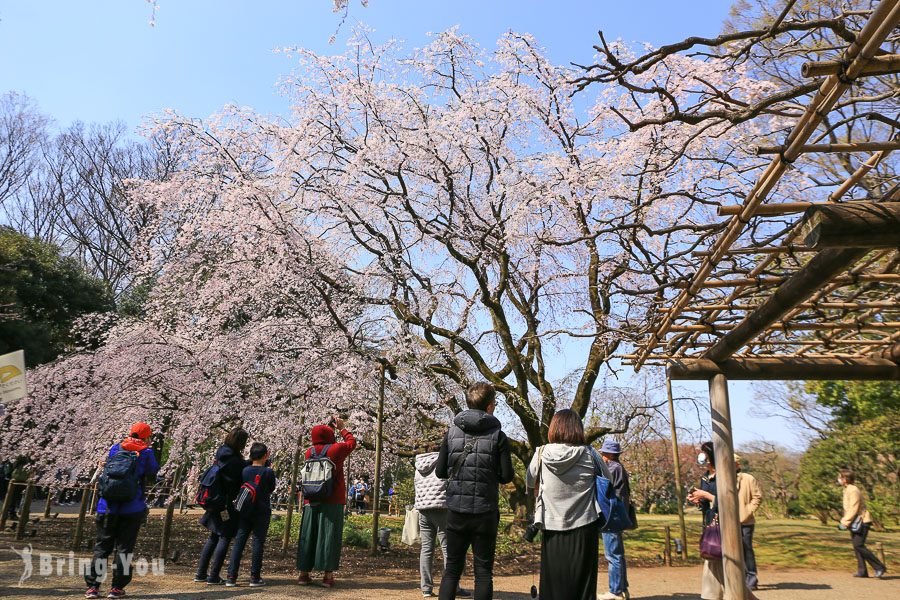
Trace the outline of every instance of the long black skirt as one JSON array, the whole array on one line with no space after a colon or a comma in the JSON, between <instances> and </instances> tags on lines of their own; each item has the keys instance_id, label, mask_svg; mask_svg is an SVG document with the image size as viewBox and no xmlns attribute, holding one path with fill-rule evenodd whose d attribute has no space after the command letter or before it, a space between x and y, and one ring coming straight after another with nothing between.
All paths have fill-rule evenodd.
<instances>
[{"instance_id":1,"label":"long black skirt","mask_svg":"<svg viewBox=\"0 0 900 600\"><path fill-rule=\"evenodd\" d=\"M576 529L567 531L542 531L540 586L540 600L597 600L597 588L599 541L599 531L596 522Z\"/></svg>"}]
</instances>

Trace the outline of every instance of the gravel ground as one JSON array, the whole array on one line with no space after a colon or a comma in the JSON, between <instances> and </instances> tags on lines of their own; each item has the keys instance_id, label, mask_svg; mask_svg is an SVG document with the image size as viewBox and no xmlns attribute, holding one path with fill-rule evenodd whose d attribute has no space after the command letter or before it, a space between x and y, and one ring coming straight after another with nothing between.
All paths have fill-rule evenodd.
<instances>
[{"instance_id":1,"label":"gravel ground","mask_svg":"<svg viewBox=\"0 0 900 600\"><path fill-rule=\"evenodd\" d=\"M168 570L165 577L148 575L134 580L128 588L129 597L162 600L216 600L224 598L238 598L250 600L279 600L292 597L316 599L351 600L374 598L381 600L412 600L421 597L414 574L396 574L390 577L357 575L352 579L338 579L338 586L330 591L316 585L300 588L291 576L277 575L269 577L265 588L248 588L245 584L236 588L213 588L193 583L188 566L176 566ZM818 570L763 570L760 575L763 582L758 595L761 600L886 600L900 597L900 577L862 580L851 577L850 573ZM19 586L18 581L22 573L23 561L9 549L0 549L0 598L22 600L81 597L84 588L82 580L76 575L40 575L37 557L33 563L34 569L32 577ZM638 568L628 571L633 599L651 600L699 598L699 567L676 568ZM496 578L494 598L498 600L524 600L530 597L531 576L502 576ZM604 590L605 573L601 573L601 594ZM67 555L56 553L57 558Z\"/></svg>"}]
</instances>

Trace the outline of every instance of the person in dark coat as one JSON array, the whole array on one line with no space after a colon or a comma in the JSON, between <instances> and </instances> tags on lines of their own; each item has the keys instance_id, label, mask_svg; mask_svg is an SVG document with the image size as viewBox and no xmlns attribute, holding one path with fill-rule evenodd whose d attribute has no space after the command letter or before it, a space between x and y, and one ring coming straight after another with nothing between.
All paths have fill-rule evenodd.
<instances>
[{"instance_id":1,"label":"person in dark coat","mask_svg":"<svg viewBox=\"0 0 900 600\"><path fill-rule=\"evenodd\" d=\"M216 451L215 460L219 465L226 499L226 508L222 511L206 511L199 521L209 532L209 536L201 552L194 581L211 585L224 585L225 581L220 576L221 570L228 552L229 546L237 531L238 519L232 503L242 484L242 470L251 463L242 456L250 435L241 427L235 427L226 437L222 446Z\"/></svg>"},{"instance_id":2,"label":"person in dark coat","mask_svg":"<svg viewBox=\"0 0 900 600\"><path fill-rule=\"evenodd\" d=\"M605 555L608 565L609 592L601 596L601 600L623 600L628 597L627 567L625 557L623 532L603 532L602 536L603 540ZM609 471L612 486L617 496L627 507L630 503L630 485L628 473L619 461L621 450L620 442L610 439L605 439L601 447L601 456Z\"/></svg>"},{"instance_id":3,"label":"person in dark coat","mask_svg":"<svg viewBox=\"0 0 900 600\"><path fill-rule=\"evenodd\" d=\"M456 416L441 445L435 470L439 478L448 480L447 493L447 559L439 596L441 600L452 600L456 598L467 551L472 546L475 583L474 596L476 600L491 600L493 592L493 568L499 519L499 484L509 483L514 476L507 436L501 430L500 421L492 414L496 406L496 391L490 383L481 382L469 386L466 392L467 410Z\"/></svg>"},{"instance_id":4,"label":"person in dark coat","mask_svg":"<svg viewBox=\"0 0 900 600\"><path fill-rule=\"evenodd\" d=\"M110 554L114 553L111 588L107 598L120 598L126 595L124 588L130 583L133 572L131 562L139 530L147 517L146 490L147 481L153 482L160 467L148 442L153 432L147 423L136 423L129 429L129 434L123 441L112 446L107 455L107 462L121 452L136 452L135 472L138 482L137 494L132 500L117 502L109 501L101 495L97 508L97 536L90 567L83 576L88 587L84 596L88 599L98 598L101 573L105 573L106 562Z\"/></svg>"}]
</instances>

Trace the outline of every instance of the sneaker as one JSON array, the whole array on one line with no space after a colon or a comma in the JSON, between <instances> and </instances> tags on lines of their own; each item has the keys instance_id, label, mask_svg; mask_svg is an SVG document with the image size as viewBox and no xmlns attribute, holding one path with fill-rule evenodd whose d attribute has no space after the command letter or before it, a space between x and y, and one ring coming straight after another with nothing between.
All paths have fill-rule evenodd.
<instances>
[{"instance_id":1,"label":"sneaker","mask_svg":"<svg viewBox=\"0 0 900 600\"><path fill-rule=\"evenodd\" d=\"M205 576L196 575L193 580L196 583L206 583L209 577Z\"/></svg>"},{"instance_id":2,"label":"sneaker","mask_svg":"<svg viewBox=\"0 0 900 600\"><path fill-rule=\"evenodd\" d=\"M122 598L126 596L124 589L120 588L113 587L107 595L107 598L113 599L116 598Z\"/></svg>"},{"instance_id":3,"label":"sneaker","mask_svg":"<svg viewBox=\"0 0 900 600\"><path fill-rule=\"evenodd\" d=\"M331 577L326 576L325 578L324 576L322 583L323 587L329 588L333 588L335 584L335 581L334 576L329 576Z\"/></svg>"},{"instance_id":4,"label":"sneaker","mask_svg":"<svg viewBox=\"0 0 900 600\"><path fill-rule=\"evenodd\" d=\"M868 573L855 573L854 572L853 577L862 578L868 578Z\"/></svg>"},{"instance_id":5,"label":"sneaker","mask_svg":"<svg viewBox=\"0 0 900 600\"><path fill-rule=\"evenodd\" d=\"M92 586L87 589L84 595L84 598L89 599L95 599L99 598L99 586Z\"/></svg>"},{"instance_id":6,"label":"sneaker","mask_svg":"<svg viewBox=\"0 0 900 600\"><path fill-rule=\"evenodd\" d=\"M623 594L616 594L610 591L603 595L599 596L598 600L626 600L626 596Z\"/></svg>"},{"instance_id":7,"label":"sneaker","mask_svg":"<svg viewBox=\"0 0 900 600\"><path fill-rule=\"evenodd\" d=\"M225 587L235 587L237 586L236 579L234 578L227 578L225 581Z\"/></svg>"},{"instance_id":8,"label":"sneaker","mask_svg":"<svg viewBox=\"0 0 900 600\"><path fill-rule=\"evenodd\" d=\"M308 574L306 575L299 575L297 583L302 586L310 585L313 582Z\"/></svg>"},{"instance_id":9,"label":"sneaker","mask_svg":"<svg viewBox=\"0 0 900 600\"><path fill-rule=\"evenodd\" d=\"M424 591L423 589L422 593L422 597L424 598L437 597L433 592L434 591Z\"/></svg>"},{"instance_id":10,"label":"sneaker","mask_svg":"<svg viewBox=\"0 0 900 600\"><path fill-rule=\"evenodd\" d=\"M877 569L874 572L874 578L880 579L883 577L886 572L886 567L881 567L883 568Z\"/></svg>"},{"instance_id":11,"label":"sneaker","mask_svg":"<svg viewBox=\"0 0 900 600\"><path fill-rule=\"evenodd\" d=\"M215 579L208 579L206 580L206 584L212 586L216 586L225 584L225 580L221 578L217 578Z\"/></svg>"},{"instance_id":12,"label":"sneaker","mask_svg":"<svg viewBox=\"0 0 900 600\"><path fill-rule=\"evenodd\" d=\"M457 590L457 595L456 593L457 598L471 598L473 593L461 587L460 586Z\"/></svg>"},{"instance_id":13,"label":"sneaker","mask_svg":"<svg viewBox=\"0 0 900 600\"><path fill-rule=\"evenodd\" d=\"M251 577L249 583L249 587L261 587L265 585L265 582L259 577Z\"/></svg>"}]
</instances>

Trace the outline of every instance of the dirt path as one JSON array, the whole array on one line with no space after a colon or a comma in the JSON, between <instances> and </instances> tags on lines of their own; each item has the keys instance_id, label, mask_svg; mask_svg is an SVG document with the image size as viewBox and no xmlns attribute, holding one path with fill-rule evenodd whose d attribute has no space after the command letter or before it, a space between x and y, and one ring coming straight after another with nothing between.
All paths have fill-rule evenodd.
<instances>
[{"instance_id":1,"label":"dirt path","mask_svg":"<svg viewBox=\"0 0 900 600\"><path fill-rule=\"evenodd\" d=\"M353 581L341 580L334 590L326 590L316 585L300 588L291 577L275 576L267 579L267 587L258 589L244 586L233 588L213 588L193 583L189 572L183 567L176 567L176 571L167 573L164 577L149 575L135 579L128 589L129 597L159 600L216 600L224 598L237 598L249 600L278 600L295 597L312 599L349 600L368 598L383 600L413 600L421 597L416 580L408 576L387 578L375 575ZM868 600L900 598L900 577L888 577L883 580L859 580L844 572L801 570L783 571L765 570L760 574L763 584L758 594L761 600ZM17 584L23 568L23 561L8 549L0 551L0 597L12 600L25 600L80 597L83 592L83 583L77 575L68 575L66 566L63 575L41 576L37 556L33 562L33 574L20 588ZM698 599L699 569L694 567L680 568L652 568L634 569L629 572L632 596L635 600ZM531 583L530 576L497 577L494 598L498 600L526 600ZM601 573L601 592L605 591L605 573Z\"/></svg>"}]
</instances>

